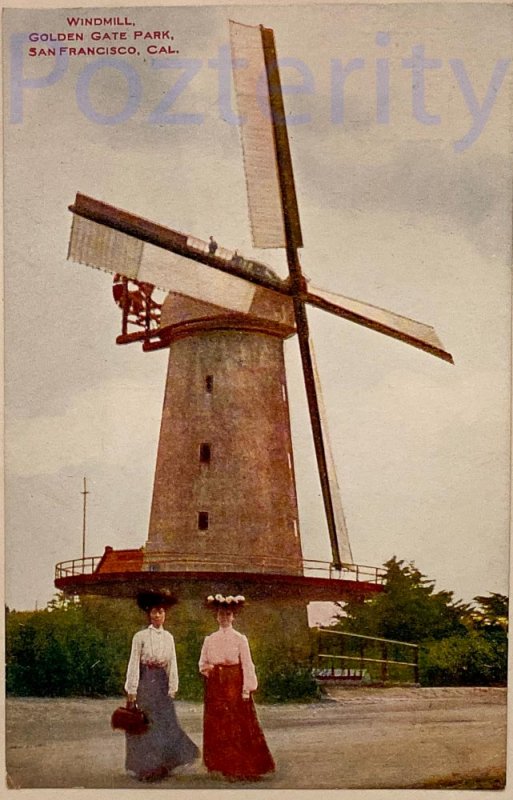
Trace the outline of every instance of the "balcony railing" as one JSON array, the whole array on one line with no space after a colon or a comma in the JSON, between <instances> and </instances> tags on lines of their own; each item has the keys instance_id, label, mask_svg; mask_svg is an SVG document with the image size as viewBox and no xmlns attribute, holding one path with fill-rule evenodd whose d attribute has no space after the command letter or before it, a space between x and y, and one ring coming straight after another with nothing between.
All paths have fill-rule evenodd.
<instances>
[{"instance_id":1,"label":"balcony railing","mask_svg":"<svg viewBox=\"0 0 513 800\"><path fill-rule=\"evenodd\" d=\"M55 567L55 579L71 577L81 575L93 574L97 567L103 556L91 556L83 558L65 561L57 563Z\"/></svg>"},{"instance_id":2,"label":"balcony railing","mask_svg":"<svg viewBox=\"0 0 513 800\"><path fill-rule=\"evenodd\" d=\"M167 553L145 553L142 571L199 572L203 571L216 572L230 572L235 571L268 574L292 574L286 560L255 556L248 570L248 562L238 554L220 559L202 559L192 554ZM304 559L302 563L304 577L382 584L387 571L380 567L356 564L337 570L330 562L308 559ZM55 580L84 575L92 575L96 570L103 556L92 556L60 562L55 566ZM128 573L130 570L130 560L126 564ZM136 560L140 565L140 557Z\"/></svg>"},{"instance_id":3,"label":"balcony railing","mask_svg":"<svg viewBox=\"0 0 513 800\"><path fill-rule=\"evenodd\" d=\"M318 560L304 559L303 564L304 576L325 578L359 582L364 581L370 583L383 584L386 574L386 570L381 567L367 565L353 564L339 570L334 567L332 563Z\"/></svg>"}]
</instances>

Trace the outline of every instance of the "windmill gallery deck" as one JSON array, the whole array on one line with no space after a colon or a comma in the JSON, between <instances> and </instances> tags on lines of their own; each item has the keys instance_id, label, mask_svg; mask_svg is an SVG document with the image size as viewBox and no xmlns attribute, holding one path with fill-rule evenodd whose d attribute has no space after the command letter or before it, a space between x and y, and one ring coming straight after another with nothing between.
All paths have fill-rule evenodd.
<instances>
[{"instance_id":1,"label":"windmill gallery deck","mask_svg":"<svg viewBox=\"0 0 513 800\"><path fill-rule=\"evenodd\" d=\"M507 151L503 107L509 57L500 37L481 52L482 71L474 76L470 66L482 28L479 10L454 11L463 32L460 45L449 36L453 11L439 10L439 22L430 22L425 8L380 9L377 18L357 7L306 9L306 30L296 9L203 8L134 9L116 14L20 11L7 16L8 88L7 152L16 160L31 153L31 174L7 172L7 292L17 257L33 284L46 275L50 310L39 327L49 342L34 374L44 383L24 401L37 404L19 418L17 474L22 482L53 471L70 477L78 464L77 493L86 472L90 491L86 558L78 559L73 537L61 529L45 552L57 563L56 586L64 590L130 596L142 588L164 586L178 595L228 588L261 597L335 600L380 590L380 565L392 551L407 550L413 559L425 549L429 564L445 563L450 540L461 557L472 528L478 542L474 576L487 564L501 573L506 538L504 425L506 420L507 238L504 213L509 171L499 166ZM53 414L31 430L40 445L26 445L27 430L58 377L66 410L83 394L76 412L84 424L66 442L66 422L55 430ZM468 449L468 415L476 397L493 409L494 426ZM118 429L117 455L111 455L102 424ZM492 520L496 547L483 548L485 519ZM37 269L28 269L26 253L46 252ZM480 168L490 175L474 201ZM13 531L27 526L21 509L14 516ZM53 335L68 355L51 361L58 350ZM497 471L482 471L490 459Z\"/></svg>"}]
</instances>

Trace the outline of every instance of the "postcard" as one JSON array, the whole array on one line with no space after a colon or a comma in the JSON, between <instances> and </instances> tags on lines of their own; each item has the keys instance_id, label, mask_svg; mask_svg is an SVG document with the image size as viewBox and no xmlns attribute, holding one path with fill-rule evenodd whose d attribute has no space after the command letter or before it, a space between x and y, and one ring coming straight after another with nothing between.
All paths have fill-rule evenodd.
<instances>
[{"instance_id":1,"label":"postcard","mask_svg":"<svg viewBox=\"0 0 513 800\"><path fill-rule=\"evenodd\" d=\"M503 788L505 779L506 647L510 505L511 326L511 7L501 4L312 4L294 5L187 5L3 9L6 568L7 788L96 790L157 788L224 791ZM111 727L111 715L124 694L146 707L150 730L126 736Z\"/></svg>"}]
</instances>

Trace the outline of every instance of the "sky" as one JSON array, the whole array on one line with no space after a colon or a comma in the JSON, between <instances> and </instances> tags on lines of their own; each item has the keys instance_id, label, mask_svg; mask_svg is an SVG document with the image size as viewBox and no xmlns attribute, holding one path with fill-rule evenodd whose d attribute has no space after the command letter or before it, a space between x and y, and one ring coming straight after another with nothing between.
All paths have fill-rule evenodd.
<instances>
[{"instance_id":1,"label":"sky","mask_svg":"<svg viewBox=\"0 0 513 800\"><path fill-rule=\"evenodd\" d=\"M98 57L30 57L16 34L70 32L66 10L8 10L4 18L5 104L4 186L5 314L6 603L17 609L42 608L52 596L54 563L81 556L83 477L88 479L87 554L100 555L107 544L117 548L139 547L146 541L166 369L167 352L143 353L139 345L115 346L121 319L111 296L111 276L66 261L71 218L68 208L78 191L205 240L213 233L220 244L268 263L286 275L282 251L255 251L251 245L239 132L232 122L227 86L217 65L228 43L228 19L273 27L280 57L291 148L304 241L301 262L312 284L432 324L455 361L454 366L377 333L313 309L309 318L352 551L357 564L379 565L396 554L466 601L491 591L508 591L511 334L511 9L504 6L402 6L126 8L134 31L170 31L179 54L154 56L139 41L140 56L114 56L109 67ZM285 343L302 543L305 558L330 560L329 541L323 514L296 340ZM167 111L158 108L185 69L191 80ZM170 114L198 116L177 120Z\"/></svg>"}]
</instances>

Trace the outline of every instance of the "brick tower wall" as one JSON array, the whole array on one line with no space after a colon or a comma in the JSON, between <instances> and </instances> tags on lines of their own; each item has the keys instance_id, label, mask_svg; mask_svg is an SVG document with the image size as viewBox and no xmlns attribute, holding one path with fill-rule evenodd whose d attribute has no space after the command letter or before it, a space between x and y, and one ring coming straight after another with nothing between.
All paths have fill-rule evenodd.
<instances>
[{"instance_id":1,"label":"brick tower wall","mask_svg":"<svg viewBox=\"0 0 513 800\"><path fill-rule=\"evenodd\" d=\"M181 565L203 570L263 571L297 574L302 571L297 507L282 338L264 333L235 330L195 331L171 342L168 372L156 470L148 540L145 549L148 569L175 569Z\"/></svg>"}]
</instances>

